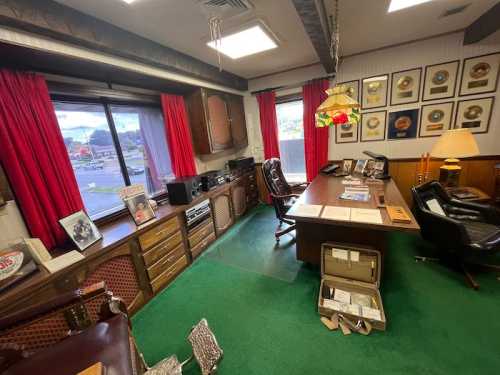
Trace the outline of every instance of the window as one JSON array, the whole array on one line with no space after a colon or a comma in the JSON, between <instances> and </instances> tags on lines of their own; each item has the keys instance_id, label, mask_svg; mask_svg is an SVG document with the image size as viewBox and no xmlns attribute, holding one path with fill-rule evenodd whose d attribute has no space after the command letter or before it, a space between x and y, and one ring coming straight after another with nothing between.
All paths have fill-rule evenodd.
<instances>
[{"instance_id":1,"label":"window","mask_svg":"<svg viewBox=\"0 0 500 375\"><path fill-rule=\"evenodd\" d=\"M98 219L123 209L124 205L118 195L119 189L127 185L138 183L144 184L150 195L154 196L164 192L163 179L173 177L166 140L164 122L159 108L121 105L110 105L99 103L83 103L55 101L54 105L59 124L85 206L91 219ZM113 135L116 134L117 143Z\"/></svg>"},{"instance_id":2,"label":"window","mask_svg":"<svg viewBox=\"0 0 500 375\"><path fill-rule=\"evenodd\" d=\"M303 100L296 100L288 102L277 104L276 108L278 124L280 153L283 172L287 180L291 182L306 182L304 142L303 117Z\"/></svg>"}]
</instances>

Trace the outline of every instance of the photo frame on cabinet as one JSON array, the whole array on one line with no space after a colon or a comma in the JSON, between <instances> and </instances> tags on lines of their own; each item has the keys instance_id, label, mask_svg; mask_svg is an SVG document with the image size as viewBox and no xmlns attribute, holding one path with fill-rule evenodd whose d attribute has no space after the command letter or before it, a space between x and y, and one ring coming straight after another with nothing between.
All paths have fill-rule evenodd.
<instances>
[{"instance_id":1,"label":"photo frame on cabinet","mask_svg":"<svg viewBox=\"0 0 500 375\"><path fill-rule=\"evenodd\" d=\"M454 102L443 102L445 103L440 103L424 105L421 107L420 116L420 120L419 137L432 137L439 136L447 130L451 128L454 106Z\"/></svg>"},{"instance_id":2,"label":"photo frame on cabinet","mask_svg":"<svg viewBox=\"0 0 500 375\"><path fill-rule=\"evenodd\" d=\"M359 102L359 80L354 80L352 81L342 82L337 85L344 85L348 88L346 94L355 100Z\"/></svg>"},{"instance_id":3,"label":"photo frame on cabinet","mask_svg":"<svg viewBox=\"0 0 500 375\"><path fill-rule=\"evenodd\" d=\"M462 70L459 95L462 96L477 94L490 93L495 91L497 86L500 64L500 52L464 59Z\"/></svg>"},{"instance_id":4,"label":"photo frame on cabinet","mask_svg":"<svg viewBox=\"0 0 500 375\"><path fill-rule=\"evenodd\" d=\"M376 76L364 78L361 83L362 87L361 92L361 109L370 109L386 107L387 105L388 85L389 77L388 73Z\"/></svg>"},{"instance_id":5,"label":"photo frame on cabinet","mask_svg":"<svg viewBox=\"0 0 500 375\"><path fill-rule=\"evenodd\" d=\"M454 129L463 128L467 128L474 134L487 133L489 129L489 123L490 121L494 103L494 96L485 98L462 100L458 102Z\"/></svg>"},{"instance_id":6,"label":"photo frame on cabinet","mask_svg":"<svg viewBox=\"0 0 500 375\"><path fill-rule=\"evenodd\" d=\"M82 210L59 220L59 222L68 235L81 252L84 250L102 238L103 237L94 223L83 210Z\"/></svg>"},{"instance_id":7,"label":"photo frame on cabinet","mask_svg":"<svg viewBox=\"0 0 500 375\"><path fill-rule=\"evenodd\" d=\"M361 142L380 141L385 140L386 127L387 111L383 110L384 111L370 112L362 113L361 118Z\"/></svg>"},{"instance_id":8,"label":"photo frame on cabinet","mask_svg":"<svg viewBox=\"0 0 500 375\"><path fill-rule=\"evenodd\" d=\"M392 112L389 112L388 123L388 129L387 136L388 140L394 140L409 139L416 138L417 133L419 109L410 109L408 110L404 110Z\"/></svg>"},{"instance_id":9,"label":"photo frame on cabinet","mask_svg":"<svg viewBox=\"0 0 500 375\"><path fill-rule=\"evenodd\" d=\"M419 101L420 93L422 68L411 69L392 73L391 78L391 101L390 99L391 106L396 105L414 103Z\"/></svg>"},{"instance_id":10,"label":"photo frame on cabinet","mask_svg":"<svg viewBox=\"0 0 500 375\"><path fill-rule=\"evenodd\" d=\"M336 143L354 143L358 141L358 132L359 124L353 124L348 123L336 126Z\"/></svg>"},{"instance_id":11,"label":"photo frame on cabinet","mask_svg":"<svg viewBox=\"0 0 500 375\"><path fill-rule=\"evenodd\" d=\"M459 67L460 61L458 60L426 66L424 77L424 86L422 98L422 101L426 101L451 98L454 97L457 81Z\"/></svg>"}]
</instances>

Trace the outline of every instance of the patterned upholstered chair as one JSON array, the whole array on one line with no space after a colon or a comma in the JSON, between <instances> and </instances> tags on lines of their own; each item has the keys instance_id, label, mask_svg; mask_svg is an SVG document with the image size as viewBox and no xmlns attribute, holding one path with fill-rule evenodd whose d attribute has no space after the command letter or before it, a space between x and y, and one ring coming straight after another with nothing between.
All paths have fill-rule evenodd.
<instances>
[{"instance_id":1,"label":"patterned upholstered chair","mask_svg":"<svg viewBox=\"0 0 500 375\"><path fill-rule=\"evenodd\" d=\"M264 180L267 188L270 194L272 203L274 207L279 223L275 233L276 242L279 243L280 237L294 230L295 230L295 222L285 217L287 212L295 202L306 184L302 184L290 185L286 180L282 171L280 160L276 158L266 159L262 166ZM283 229L283 223L287 224L289 226Z\"/></svg>"}]
</instances>

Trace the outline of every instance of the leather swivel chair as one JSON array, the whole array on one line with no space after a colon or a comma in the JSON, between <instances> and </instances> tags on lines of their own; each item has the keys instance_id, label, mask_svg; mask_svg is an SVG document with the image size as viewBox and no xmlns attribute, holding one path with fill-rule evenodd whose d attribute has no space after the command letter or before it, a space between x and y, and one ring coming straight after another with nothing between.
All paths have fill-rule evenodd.
<instances>
[{"instance_id":1,"label":"leather swivel chair","mask_svg":"<svg viewBox=\"0 0 500 375\"><path fill-rule=\"evenodd\" d=\"M450 197L438 181L431 181L412 188L415 216L421 228L423 238L437 245L440 250L444 251L444 256L453 261L462 269L467 281L473 289L478 289L479 285L474 279L466 266L468 262L491 269L500 270L500 266L477 263L480 258L488 257L500 250L500 211L493 206L461 201Z\"/></svg>"},{"instance_id":2,"label":"leather swivel chair","mask_svg":"<svg viewBox=\"0 0 500 375\"><path fill-rule=\"evenodd\" d=\"M301 184L291 185L287 182L282 171L280 159L276 158L272 158L264 161L262 167L265 184L270 194L272 203L274 207L276 215L279 221L279 224L275 232L276 243L279 243L280 237L294 230L295 230L295 222L292 220L285 217L287 212L292 206L300 195L299 193L301 185L303 187L307 185L306 183ZM284 223L289 226L285 228L282 228L283 224Z\"/></svg>"}]
</instances>

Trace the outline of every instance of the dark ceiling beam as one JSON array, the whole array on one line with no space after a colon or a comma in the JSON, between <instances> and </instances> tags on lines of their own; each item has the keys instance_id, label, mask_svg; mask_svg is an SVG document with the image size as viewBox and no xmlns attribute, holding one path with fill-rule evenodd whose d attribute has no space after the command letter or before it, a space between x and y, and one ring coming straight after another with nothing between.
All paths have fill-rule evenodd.
<instances>
[{"instance_id":1,"label":"dark ceiling beam","mask_svg":"<svg viewBox=\"0 0 500 375\"><path fill-rule=\"evenodd\" d=\"M321 63L328 74L335 73L335 68L333 60L330 55L330 39L331 35L330 31L328 18L323 1L324 0L292 0L295 7L307 33L319 58Z\"/></svg>"},{"instance_id":2,"label":"dark ceiling beam","mask_svg":"<svg viewBox=\"0 0 500 375\"><path fill-rule=\"evenodd\" d=\"M248 80L228 72L220 72L218 68L187 55L122 29L51 0L0 0L0 25L22 30L80 46L118 56L155 67L213 83L244 91L248 89Z\"/></svg>"},{"instance_id":3,"label":"dark ceiling beam","mask_svg":"<svg viewBox=\"0 0 500 375\"><path fill-rule=\"evenodd\" d=\"M476 43L482 40L495 32L500 29L500 1L482 15L475 21L465 29L464 35L464 39L463 44L466 45Z\"/></svg>"}]
</instances>

